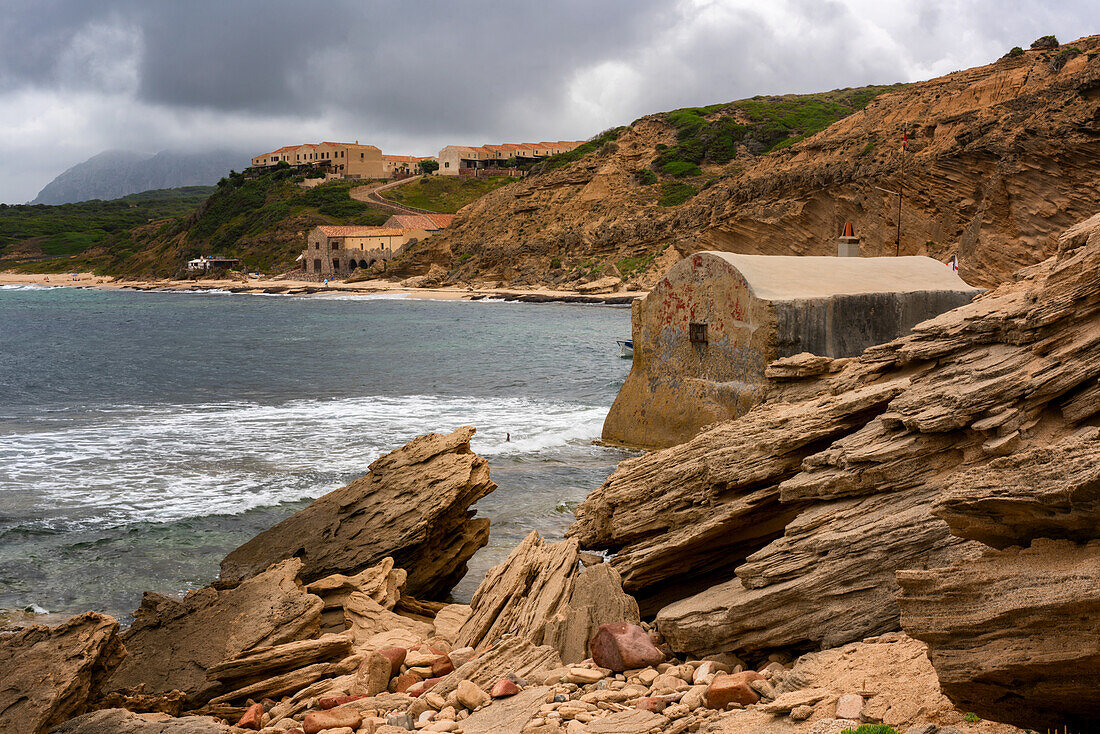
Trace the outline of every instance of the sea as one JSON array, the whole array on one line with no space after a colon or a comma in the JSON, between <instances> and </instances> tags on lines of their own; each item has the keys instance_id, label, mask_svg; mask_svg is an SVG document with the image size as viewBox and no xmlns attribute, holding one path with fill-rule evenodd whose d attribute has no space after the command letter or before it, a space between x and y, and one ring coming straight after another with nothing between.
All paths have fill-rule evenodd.
<instances>
[{"instance_id":1,"label":"sea","mask_svg":"<svg viewBox=\"0 0 1100 734\"><path fill-rule=\"evenodd\" d=\"M395 295L335 295L293 296L196 292L103 290L0 285L0 609L58 613L100 610L127 622L145 590L177 595L215 580L224 554L323 495L366 473L370 462L421 434L474 425L473 449L488 459L498 489L476 505L479 516L491 518L491 541L471 561L469 574L452 593L453 600L468 601L488 568L500 562L531 529L552 541L562 538L576 507L630 452L596 445L605 415L630 368L614 342L630 335L630 311L623 307L483 301L430 301Z\"/></svg>"}]
</instances>

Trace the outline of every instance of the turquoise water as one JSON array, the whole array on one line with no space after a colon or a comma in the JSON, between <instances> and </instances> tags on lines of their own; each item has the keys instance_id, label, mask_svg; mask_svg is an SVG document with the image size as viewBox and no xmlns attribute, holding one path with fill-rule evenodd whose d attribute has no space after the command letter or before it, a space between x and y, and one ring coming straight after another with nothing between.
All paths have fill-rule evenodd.
<instances>
[{"instance_id":1,"label":"turquoise water","mask_svg":"<svg viewBox=\"0 0 1100 734\"><path fill-rule=\"evenodd\" d=\"M492 518L492 541L477 556L454 598L467 601L483 574L533 528L556 540L572 520L571 508L604 479L626 452L592 445L630 363L619 358L615 340L629 334L629 309L580 305L426 301L393 297L347 296L296 297L192 293L106 291L0 286L0 608L40 607L55 613L94 609L126 617L146 589L174 594L212 581L224 554L319 496L365 473L370 461L422 433L477 426L474 449L489 459L498 490L478 504L479 515Z\"/></svg>"}]
</instances>

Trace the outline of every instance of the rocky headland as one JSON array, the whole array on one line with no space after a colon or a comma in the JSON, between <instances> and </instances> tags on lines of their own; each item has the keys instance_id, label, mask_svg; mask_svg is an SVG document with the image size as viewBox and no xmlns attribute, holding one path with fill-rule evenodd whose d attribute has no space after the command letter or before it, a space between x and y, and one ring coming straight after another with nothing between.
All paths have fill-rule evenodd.
<instances>
[{"instance_id":1,"label":"rocky headland","mask_svg":"<svg viewBox=\"0 0 1100 734\"><path fill-rule=\"evenodd\" d=\"M0 730L39 734L203 734L260 731L270 734L398 734L403 731L564 733L739 732L834 734L865 724L883 724L905 734L996 734L1059 727L1094 729L1100 661L1096 624L1100 616L1100 498L1095 457L1100 454L1100 225L1099 214L1064 231L1053 256L970 303L917 326L911 334L842 361L799 355L771 363L765 400L744 417L707 428L684 444L625 461L579 508L567 538L551 544L532 532L482 582L468 606L446 600L471 554L487 540L487 525L469 508L494 489L487 462L470 450L471 428L423 436L374 462L366 476L312 504L226 556L219 580L179 599L147 592L129 630L94 612L0 637Z\"/></svg>"}]
</instances>

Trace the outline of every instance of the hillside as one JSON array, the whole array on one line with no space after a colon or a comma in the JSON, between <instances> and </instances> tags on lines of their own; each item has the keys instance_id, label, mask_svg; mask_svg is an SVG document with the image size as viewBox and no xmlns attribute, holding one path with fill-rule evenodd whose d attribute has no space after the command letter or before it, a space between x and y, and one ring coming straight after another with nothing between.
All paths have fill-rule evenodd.
<instances>
[{"instance_id":1,"label":"hillside","mask_svg":"<svg viewBox=\"0 0 1100 734\"><path fill-rule=\"evenodd\" d=\"M165 151L152 155L123 151L106 151L72 167L59 175L42 189L31 203L55 205L97 199L108 200L150 190L213 184L232 170L242 170L251 163L247 152L218 150L193 153Z\"/></svg>"},{"instance_id":2,"label":"hillside","mask_svg":"<svg viewBox=\"0 0 1100 734\"><path fill-rule=\"evenodd\" d=\"M212 193L187 214L148 222L103 241L75 256L25 264L20 269L38 272L58 272L77 269L130 278L169 278L180 274L187 260L202 255L216 254L241 258L243 268L268 272L281 272L291 269L303 248L307 231L318 224L348 224L381 225L390 214L349 198L348 191L358 183L335 181L311 188L300 187L302 175L287 168L277 168L255 177L234 174L222 179Z\"/></svg>"},{"instance_id":3,"label":"hillside","mask_svg":"<svg viewBox=\"0 0 1100 734\"><path fill-rule=\"evenodd\" d=\"M1097 208L1100 192L1095 183L1100 164L1100 37L1093 36L1057 48L1014 52L988 65L905 86L839 90L828 94L754 98L728 104L651 115L604 133L572 153L548 161L527 177L494 191L459 212L450 231L414 246L392 272L402 277L446 269L446 282L570 287L605 276L622 276L629 287L646 287L682 255L705 249L767 254L833 254L843 222L852 220L869 256L894 254L899 197L879 190L902 188L900 254L926 254L945 261L958 254L964 279L989 286L1053 252L1057 233Z\"/></svg>"},{"instance_id":4,"label":"hillside","mask_svg":"<svg viewBox=\"0 0 1100 734\"><path fill-rule=\"evenodd\" d=\"M52 257L76 255L92 247L103 244L137 226L156 220L190 214L214 192L214 187L190 187L147 191L108 201L95 200L61 205L0 205L0 263L39 260Z\"/></svg>"},{"instance_id":5,"label":"hillside","mask_svg":"<svg viewBox=\"0 0 1100 734\"><path fill-rule=\"evenodd\" d=\"M487 193L493 191L510 181L505 177L482 178L469 178L434 176L425 176L412 183L387 190L382 196L386 200L414 208L443 213L454 213Z\"/></svg>"}]
</instances>

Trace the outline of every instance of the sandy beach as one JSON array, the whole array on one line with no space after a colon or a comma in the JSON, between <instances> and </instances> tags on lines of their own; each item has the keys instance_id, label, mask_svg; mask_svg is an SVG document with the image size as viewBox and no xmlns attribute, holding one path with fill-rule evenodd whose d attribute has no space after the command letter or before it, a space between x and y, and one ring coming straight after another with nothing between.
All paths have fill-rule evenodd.
<instances>
[{"instance_id":1,"label":"sandy beach","mask_svg":"<svg viewBox=\"0 0 1100 734\"><path fill-rule=\"evenodd\" d=\"M623 303L645 295L646 291L626 291L587 293L571 290L531 289L489 289L470 287L409 288L393 282L380 279L356 282L330 281L327 285L313 281L272 278L177 280L137 280L121 279L89 273L41 274L0 271L0 285L32 285L108 289L189 291L225 290L243 293L278 293L290 295L322 295L326 293L388 294L403 295L413 298L444 300L480 300L486 298L503 298L509 300L542 301L569 301Z\"/></svg>"}]
</instances>

